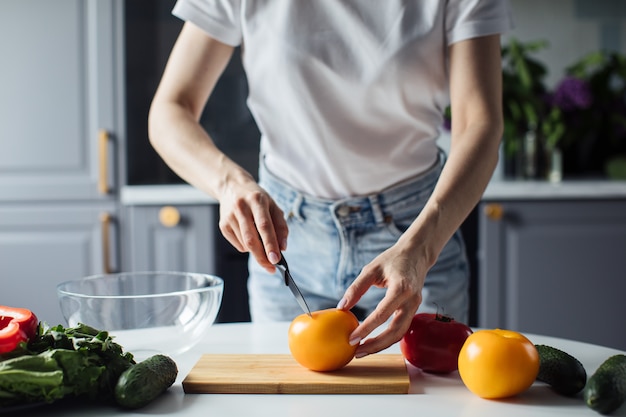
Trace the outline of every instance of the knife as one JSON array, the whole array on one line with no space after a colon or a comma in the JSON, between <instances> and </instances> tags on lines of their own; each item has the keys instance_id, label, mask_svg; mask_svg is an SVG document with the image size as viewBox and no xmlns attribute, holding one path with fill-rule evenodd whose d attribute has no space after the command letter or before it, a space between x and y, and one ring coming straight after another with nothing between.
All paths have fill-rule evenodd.
<instances>
[{"instance_id":1,"label":"knife","mask_svg":"<svg viewBox=\"0 0 626 417\"><path fill-rule=\"evenodd\" d=\"M310 317L312 317L311 312L301 292L292 277L289 271L288 265L282 253L279 262L275 265L282 273L284 277L285 283L289 288L295 297L297 302L305 313Z\"/></svg>"}]
</instances>

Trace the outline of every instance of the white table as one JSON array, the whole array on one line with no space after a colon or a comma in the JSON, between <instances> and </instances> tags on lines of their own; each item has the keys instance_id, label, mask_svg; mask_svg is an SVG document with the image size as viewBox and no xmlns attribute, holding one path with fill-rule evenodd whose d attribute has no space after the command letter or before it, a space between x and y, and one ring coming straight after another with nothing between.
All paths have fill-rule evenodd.
<instances>
[{"instance_id":1,"label":"white table","mask_svg":"<svg viewBox=\"0 0 626 417\"><path fill-rule=\"evenodd\" d=\"M541 417L546 416L601 416L585 406L581 398L568 398L557 395L544 384L536 383L526 392L515 398L498 401L481 399L468 391L456 373L446 376L428 375L409 365L411 386L409 395L294 395L184 394L181 382L203 353L288 353L287 334L288 323L275 323L261 324L238 323L213 325L207 332L206 338L190 351L174 358L179 366L179 375L176 384L154 402L144 408L134 411L123 411L117 408L90 404L77 405L66 402L19 412L18 416L77 416L103 417L108 416L158 416L167 415L197 417L269 416L320 417L339 416L343 417L434 416L440 417L451 416L473 417L498 416L512 417L521 416ZM612 349L578 342L527 334L533 343L550 345L561 349L578 358L584 365L589 375L609 356L622 352ZM626 416L626 405L613 415ZM399 346L395 345L386 352L399 353Z\"/></svg>"}]
</instances>

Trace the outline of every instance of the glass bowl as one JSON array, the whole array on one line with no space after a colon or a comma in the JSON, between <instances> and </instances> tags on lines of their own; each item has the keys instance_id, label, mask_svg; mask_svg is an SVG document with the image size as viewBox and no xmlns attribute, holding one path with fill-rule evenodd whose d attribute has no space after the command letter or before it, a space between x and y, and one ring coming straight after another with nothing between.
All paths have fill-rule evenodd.
<instances>
[{"instance_id":1,"label":"glass bowl","mask_svg":"<svg viewBox=\"0 0 626 417\"><path fill-rule=\"evenodd\" d=\"M62 313L69 327L73 327L80 323L88 325L100 330L106 330L125 350L140 359L159 353L175 356L188 350L196 344L215 320L221 305L224 284L222 279L216 276L197 273L175 272L155 272L136 272L96 275L77 280L64 282L56 287Z\"/></svg>"}]
</instances>

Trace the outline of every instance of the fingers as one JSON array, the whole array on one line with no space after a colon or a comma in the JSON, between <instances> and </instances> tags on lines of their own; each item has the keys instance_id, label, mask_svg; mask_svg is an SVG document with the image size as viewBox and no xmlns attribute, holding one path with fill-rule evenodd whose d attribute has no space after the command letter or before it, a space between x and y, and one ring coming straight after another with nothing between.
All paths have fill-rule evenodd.
<instances>
[{"instance_id":1,"label":"fingers","mask_svg":"<svg viewBox=\"0 0 626 417\"><path fill-rule=\"evenodd\" d=\"M387 348L401 339L409 327L412 319L421 302L421 286L416 285L414 281L408 278L400 279L412 275L397 272L384 279L383 268L377 268L369 264L347 290L338 308L349 309L353 307L364 293L372 286L387 287L387 292L376 308L350 335L351 344L357 344L364 340L359 346L355 356L362 357ZM387 328L376 336L365 340L371 333L387 322L389 322Z\"/></svg>"},{"instance_id":2,"label":"fingers","mask_svg":"<svg viewBox=\"0 0 626 417\"><path fill-rule=\"evenodd\" d=\"M253 221L247 223L245 230L243 230L244 243L248 248L252 254L263 267L273 269L273 264L277 263L280 259L280 250L275 231L273 220L270 214L269 208L266 202L259 201L252 207Z\"/></svg>"},{"instance_id":3,"label":"fingers","mask_svg":"<svg viewBox=\"0 0 626 417\"><path fill-rule=\"evenodd\" d=\"M359 347L359 351L370 353L386 348L401 338L402 333L397 340L393 340L402 329L403 324L406 319L405 311L410 310L414 307L413 313L419 304L409 298L407 294L400 291L394 288L389 288L385 296L380 302L374 311L368 315L358 327L354 330L350 336L350 340L363 340L376 329L387 322L392 315L393 317L387 329L377 337L368 340ZM382 345L386 342L390 343L385 346ZM407 323L407 328L410 323L410 319ZM412 314L408 314L412 319Z\"/></svg>"},{"instance_id":4,"label":"fingers","mask_svg":"<svg viewBox=\"0 0 626 417\"><path fill-rule=\"evenodd\" d=\"M354 307L361 298L368 290L373 284L370 278L374 275L370 273L366 273L364 268L363 272L355 279L355 280L349 287L344 294L343 298L338 302L337 308L343 310L349 310Z\"/></svg>"},{"instance_id":5,"label":"fingers","mask_svg":"<svg viewBox=\"0 0 626 417\"><path fill-rule=\"evenodd\" d=\"M337 306L338 309L349 310L355 306L364 294L368 291L371 286L385 287L384 274L381 264L374 261L364 267L359 275L346 290L342 299Z\"/></svg>"},{"instance_id":6,"label":"fingers","mask_svg":"<svg viewBox=\"0 0 626 417\"><path fill-rule=\"evenodd\" d=\"M405 309L400 309L395 312L386 329L376 336L369 338L359 345L355 354L355 358L360 358L370 354L376 353L387 348L402 339L410 325L417 308L416 306L415 309L411 308ZM366 330L368 335L372 331ZM362 323L367 326L366 322Z\"/></svg>"},{"instance_id":7,"label":"fingers","mask_svg":"<svg viewBox=\"0 0 626 417\"><path fill-rule=\"evenodd\" d=\"M225 238L240 252L250 252L260 265L271 273L275 272L275 265L280 259L280 253L286 245L288 229L281 210L269 196L260 189L237 199L229 205L225 204L221 209L220 224L220 229Z\"/></svg>"},{"instance_id":8,"label":"fingers","mask_svg":"<svg viewBox=\"0 0 626 417\"><path fill-rule=\"evenodd\" d=\"M285 219L283 211L276 205L272 204L270 207L270 216L271 216L277 241L278 241L278 251L285 251L287 247L288 228L287 223Z\"/></svg>"}]
</instances>

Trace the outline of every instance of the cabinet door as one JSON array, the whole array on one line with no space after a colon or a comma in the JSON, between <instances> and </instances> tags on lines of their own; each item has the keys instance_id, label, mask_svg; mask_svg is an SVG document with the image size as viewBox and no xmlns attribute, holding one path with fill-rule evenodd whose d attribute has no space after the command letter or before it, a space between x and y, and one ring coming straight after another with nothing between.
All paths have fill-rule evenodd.
<instances>
[{"instance_id":1,"label":"cabinet door","mask_svg":"<svg viewBox=\"0 0 626 417\"><path fill-rule=\"evenodd\" d=\"M112 0L85 1L81 0L1 0L0 5L0 92L0 201L88 199L106 200L113 188L114 174L114 136L98 135L100 131L113 132L115 127L114 112L115 74L114 47L118 33L114 28L114 4ZM107 188L107 192L99 191L99 182Z\"/></svg>"},{"instance_id":2,"label":"cabinet door","mask_svg":"<svg viewBox=\"0 0 626 417\"><path fill-rule=\"evenodd\" d=\"M130 262L125 265L126 269L137 271L161 270L206 273L216 275L224 279L225 283L222 305L217 320L221 322L238 322L250 320L247 287L247 255L237 252L221 235L218 229L218 206L213 204L205 205L153 206L131 206L125 207L127 221L124 230L124 241L130 243L129 247L123 250Z\"/></svg>"},{"instance_id":3,"label":"cabinet door","mask_svg":"<svg viewBox=\"0 0 626 417\"><path fill-rule=\"evenodd\" d=\"M130 206L126 208L129 231L130 253L130 263L128 267L135 271L174 271L197 272L216 274L214 235L214 214L211 207L207 206Z\"/></svg>"},{"instance_id":4,"label":"cabinet door","mask_svg":"<svg viewBox=\"0 0 626 417\"><path fill-rule=\"evenodd\" d=\"M113 205L108 206L77 205L9 206L0 206L0 274L2 285L0 293L0 304L28 308L37 313L40 320L47 321L50 325L65 324L57 300L56 285L63 281L79 279L86 276L101 273L108 269L114 269L117 262L117 228L115 220L116 213Z\"/></svg>"},{"instance_id":5,"label":"cabinet door","mask_svg":"<svg viewBox=\"0 0 626 417\"><path fill-rule=\"evenodd\" d=\"M626 349L626 333L622 331L626 308L624 297L626 291L626 201L533 201L529 202L482 203L480 209L479 228L479 327L499 327L578 340Z\"/></svg>"}]
</instances>

